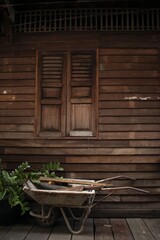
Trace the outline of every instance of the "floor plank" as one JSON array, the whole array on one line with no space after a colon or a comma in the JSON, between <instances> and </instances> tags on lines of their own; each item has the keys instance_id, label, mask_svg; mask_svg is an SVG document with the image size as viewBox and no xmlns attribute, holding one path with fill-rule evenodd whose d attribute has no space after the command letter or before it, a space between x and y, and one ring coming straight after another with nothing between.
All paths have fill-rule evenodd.
<instances>
[{"instance_id":1,"label":"floor plank","mask_svg":"<svg viewBox=\"0 0 160 240\"><path fill-rule=\"evenodd\" d=\"M95 240L114 240L112 231L112 227L110 223L109 219L94 219L95 233Z\"/></svg>"},{"instance_id":2,"label":"floor plank","mask_svg":"<svg viewBox=\"0 0 160 240\"><path fill-rule=\"evenodd\" d=\"M0 237L1 240L21 240L25 239L25 238L28 234L29 230L30 232L32 228L32 225L24 224L17 224L15 225L11 228L10 229L2 238Z\"/></svg>"},{"instance_id":3,"label":"floor plank","mask_svg":"<svg viewBox=\"0 0 160 240\"><path fill-rule=\"evenodd\" d=\"M27 240L48 240L48 239L51 233L52 229L52 228L47 227L45 228L46 227L41 227L37 225L35 225L28 234L26 238L24 239Z\"/></svg>"},{"instance_id":4,"label":"floor plank","mask_svg":"<svg viewBox=\"0 0 160 240\"><path fill-rule=\"evenodd\" d=\"M92 218L88 218L85 223L84 226L84 230L79 235L73 234L72 239L73 240L93 240L94 238L94 233L93 224L93 220Z\"/></svg>"},{"instance_id":5,"label":"floor plank","mask_svg":"<svg viewBox=\"0 0 160 240\"><path fill-rule=\"evenodd\" d=\"M160 240L160 219L143 219L144 222L150 230L152 234L156 240Z\"/></svg>"},{"instance_id":6,"label":"floor plank","mask_svg":"<svg viewBox=\"0 0 160 240\"><path fill-rule=\"evenodd\" d=\"M110 219L110 220L112 227L114 238L114 240L134 240L134 239L127 224L125 219Z\"/></svg>"},{"instance_id":7,"label":"floor plank","mask_svg":"<svg viewBox=\"0 0 160 240\"><path fill-rule=\"evenodd\" d=\"M142 219L138 218L137 219L133 218L135 219L127 219L127 221L134 237L137 240L155 240L155 239L150 232L148 228L144 223Z\"/></svg>"},{"instance_id":8,"label":"floor plank","mask_svg":"<svg viewBox=\"0 0 160 240\"><path fill-rule=\"evenodd\" d=\"M51 234L48 240L71 240L72 235L71 234L68 229L63 219L58 219L55 225L52 230Z\"/></svg>"},{"instance_id":9,"label":"floor plank","mask_svg":"<svg viewBox=\"0 0 160 240\"><path fill-rule=\"evenodd\" d=\"M4 239L3 238L12 227L10 226L0 226L0 240Z\"/></svg>"},{"instance_id":10,"label":"floor plank","mask_svg":"<svg viewBox=\"0 0 160 240\"><path fill-rule=\"evenodd\" d=\"M24 217L24 221L20 221L18 224L11 226L0 226L0 240L160 240L160 219L139 219L141 218L120 219L94 218L88 218L84 225L84 229L82 233L78 235L74 234L71 234L62 218L59 218L54 226L50 228L41 227L36 224L35 220L29 221Z\"/></svg>"}]
</instances>

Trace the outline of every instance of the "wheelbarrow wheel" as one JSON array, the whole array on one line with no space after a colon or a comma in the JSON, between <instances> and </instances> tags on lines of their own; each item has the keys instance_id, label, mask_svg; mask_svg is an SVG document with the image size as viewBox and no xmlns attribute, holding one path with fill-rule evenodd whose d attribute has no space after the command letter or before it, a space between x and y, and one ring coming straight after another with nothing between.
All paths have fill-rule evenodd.
<instances>
[{"instance_id":1,"label":"wheelbarrow wheel","mask_svg":"<svg viewBox=\"0 0 160 240\"><path fill-rule=\"evenodd\" d=\"M53 208L49 217L47 218L42 218L36 217L35 219L38 224L39 225L43 227L49 227L54 226L58 217L58 212L56 208Z\"/></svg>"}]
</instances>

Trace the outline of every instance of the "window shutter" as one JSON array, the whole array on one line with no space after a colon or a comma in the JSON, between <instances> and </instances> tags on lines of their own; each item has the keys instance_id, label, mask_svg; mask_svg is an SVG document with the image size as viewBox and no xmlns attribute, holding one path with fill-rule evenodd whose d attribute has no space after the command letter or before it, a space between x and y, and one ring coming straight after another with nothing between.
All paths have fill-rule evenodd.
<instances>
[{"instance_id":1,"label":"window shutter","mask_svg":"<svg viewBox=\"0 0 160 240\"><path fill-rule=\"evenodd\" d=\"M43 133L47 132L47 135L55 135L59 136L64 135L64 121L63 117L65 116L64 109L63 105L62 104L63 98L65 98L64 93L65 95L63 88L64 83L65 65L65 55L63 54L51 52L52 53L43 53L41 56L41 92L40 96L41 102L41 117L40 132Z\"/></svg>"},{"instance_id":2,"label":"window shutter","mask_svg":"<svg viewBox=\"0 0 160 240\"><path fill-rule=\"evenodd\" d=\"M96 79L95 72L95 61L96 57L94 53L90 52L88 53L73 52L71 55L71 73L69 87L70 91L68 97L69 104L68 105L68 114L69 118L68 127L68 134L71 136L94 136L95 134L95 85Z\"/></svg>"}]
</instances>

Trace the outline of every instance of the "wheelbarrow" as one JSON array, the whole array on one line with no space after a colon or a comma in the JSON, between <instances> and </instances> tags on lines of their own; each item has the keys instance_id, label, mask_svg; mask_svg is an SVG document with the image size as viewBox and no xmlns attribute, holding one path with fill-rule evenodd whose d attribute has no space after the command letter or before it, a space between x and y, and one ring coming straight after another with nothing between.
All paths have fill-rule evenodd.
<instances>
[{"instance_id":1,"label":"wheelbarrow","mask_svg":"<svg viewBox=\"0 0 160 240\"><path fill-rule=\"evenodd\" d=\"M25 193L26 193L39 204L40 208L38 211L30 211L30 215L34 217L39 225L44 226L52 226L56 223L57 217L57 208L59 208L61 212L65 222L70 232L74 234L78 234L82 232L86 220L92 208L96 205L104 200L110 196L116 191L127 189L131 189L137 191L148 193L148 191L130 186L123 186L115 187L105 182L113 180L123 178L131 180L136 180L125 176L116 176L116 177L104 179L97 181L91 180L73 179L65 178L61 179L47 178L40 178L40 184L33 184L30 180L25 184L23 189ZM69 220L69 214L73 220L80 222L80 226L78 230L74 230ZM97 201L95 201L95 195L100 191L107 191L107 194ZM82 213L80 217L75 216L73 209L82 209Z\"/></svg>"}]
</instances>

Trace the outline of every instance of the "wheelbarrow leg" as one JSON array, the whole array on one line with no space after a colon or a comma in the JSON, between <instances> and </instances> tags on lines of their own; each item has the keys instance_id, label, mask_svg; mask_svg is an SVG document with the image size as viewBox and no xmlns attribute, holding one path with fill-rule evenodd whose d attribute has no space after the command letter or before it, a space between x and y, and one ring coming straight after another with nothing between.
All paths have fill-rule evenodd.
<instances>
[{"instance_id":1,"label":"wheelbarrow leg","mask_svg":"<svg viewBox=\"0 0 160 240\"><path fill-rule=\"evenodd\" d=\"M48 206L46 209L46 206L42 205L41 204L41 209L39 213L33 212L34 211L30 211L30 215L34 217L35 217L36 221L40 226L47 227L54 226L54 225L56 221L58 216L57 211L53 206Z\"/></svg>"},{"instance_id":2,"label":"wheelbarrow leg","mask_svg":"<svg viewBox=\"0 0 160 240\"><path fill-rule=\"evenodd\" d=\"M83 230L84 224L91 210L91 208L92 206L89 207L85 208L84 213L83 211L83 216L80 218L84 218L83 219L81 223L80 228L76 231L72 228L70 223L63 208L61 206L60 209L66 224L70 232L74 234L78 234L82 232Z\"/></svg>"},{"instance_id":3,"label":"wheelbarrow leg","mask_svg":"<svg viewBox=\"0 0 160 240\"><path fill-rule=\"evenodd\" d=\"M80 217L76 217L71 208L68 208L68 210L70 213L70 214L75 221L77 221L81 220L84 216L84 210L81 216Z\"/></svg>"}]
</instances>

